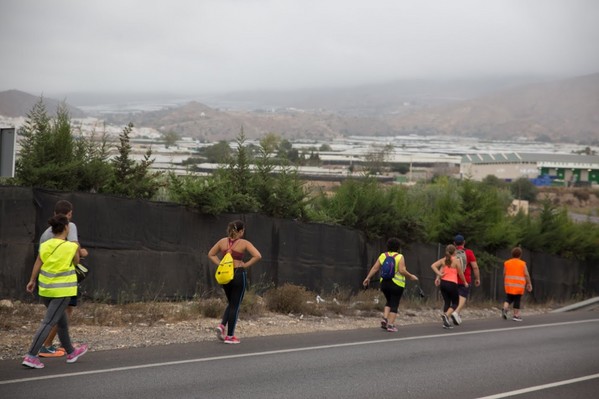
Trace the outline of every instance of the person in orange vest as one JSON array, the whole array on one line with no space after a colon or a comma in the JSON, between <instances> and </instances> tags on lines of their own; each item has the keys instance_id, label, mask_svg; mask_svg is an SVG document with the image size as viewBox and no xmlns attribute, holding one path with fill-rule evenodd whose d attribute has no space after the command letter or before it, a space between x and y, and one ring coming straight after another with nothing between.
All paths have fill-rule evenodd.
<instances>
[{"instance_id":1,"label":"person in orange vest","mask_svg":"<svg viewBox=\"0 0 599 399\"><path fill-rule=\"evenodd\" d=\"M513 305L513 320L518 322L522 321L520 310L521 310L521 299L526 290L531 293L532 287L530 276L525 262L521 260L522 250L519 246L512 249L512 258L504 262L504 285L506 296L502 310L502 318L507 320L508 314L509 306Z\"/></svg>"}]
</instances>

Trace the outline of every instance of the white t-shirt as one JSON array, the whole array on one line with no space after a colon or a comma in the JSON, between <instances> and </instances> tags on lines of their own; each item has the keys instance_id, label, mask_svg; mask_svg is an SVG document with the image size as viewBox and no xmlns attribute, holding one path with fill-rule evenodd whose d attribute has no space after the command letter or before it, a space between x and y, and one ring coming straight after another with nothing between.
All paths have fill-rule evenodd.
<instances>
[{"instance_id":1,"label":"white t-shirt","mask_svg":"<svg viewBox=\"0 0 599 399\"><path fill-rule=\"evenodd\" d=\"M70 242L78 242L78 237L77 228L75 224L71 222L69 222L69 232L66 240ZM48 227L41 236L39 244L40 244L54 237L51 227Z\"/></svg>"}]
</instances>

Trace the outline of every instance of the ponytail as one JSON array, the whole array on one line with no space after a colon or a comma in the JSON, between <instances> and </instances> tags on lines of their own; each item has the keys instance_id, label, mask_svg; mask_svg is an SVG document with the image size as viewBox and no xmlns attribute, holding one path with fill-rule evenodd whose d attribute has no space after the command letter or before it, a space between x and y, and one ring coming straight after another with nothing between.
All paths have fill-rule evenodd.
<instances>
[{"instance_id":1,"label":"ponytail","mask_svg":"<svg viewBox=\"0 0 599 399\"><path fill-rule=\"evenodd\" d=\"M240 220L236 220L234 221L229 223L227 229L227 234L229 238L233 239L237 235L239 231L244 230L244 223Z\"/></svg>"},{"instance_id":2,"label":"ponytail","mask_svg":"<svg viewBox=\"0 0 599 399\"><path fill-rule=\"evenodd\" d=\"M452 264L452 257L451 255L446 253L445 259L444 263L445 265L450 267Z\"/></svg>"},{"instance_id":3,"label":"ponytail","mask_svg":"<svg viewBox=\"0 0 599 399\"><path fill-rule=\"evenodd\" d=\"M450 244L451 245L447 245L445 253L446 255L444 264L448 266L449 267L451 267L453 259L452 258L456 251L456 247L454 245Z\"/></svg>"}]
</instances>

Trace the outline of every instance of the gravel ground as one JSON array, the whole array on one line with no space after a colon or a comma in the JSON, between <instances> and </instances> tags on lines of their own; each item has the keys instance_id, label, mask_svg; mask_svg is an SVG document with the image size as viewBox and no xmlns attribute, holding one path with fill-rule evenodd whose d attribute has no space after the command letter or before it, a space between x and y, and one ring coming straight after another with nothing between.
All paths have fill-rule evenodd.
<instances>
[{"instance_id":1,"label":"gravel ground","mask_svg":"<svg viewBox=\"0 0 599 399\"><path fill-rule=\"evenodd\" d=\"M216 339L215 330L219 320L196 315L185 320L170 322L162 318L150 324L142 320L115 326L78 324L75 317L70 327L71 339L76 343L88 342L91 351L108 350L113 349L197 342ZM337 315L326 317L295 315L285 315L265 312L261 317L245 319L241 313L235 334L242 340L246 337L263 336L365 328L379 328L380 313L371 311L365 316L347 316ZM3 309L0 317L5 318L0 324L0 360L21 358L25 353L44 313L44 307L40 305L18 305L18 307L28 306L33 309L28 313L11 309L12 304L4 300L0 305ZM439 308L421 306L414 308L400 306L400 311L396 325L400 328L405 325L434 322L441 324ZM461 313L464 324L473 319L500 317L500 309L496 307L481 307L474 304ZM537 306L523 309L523 316L548 312L550 308ZM74 310L80 313L86 314L85 309Z\"/></svg>"}]
</instances>

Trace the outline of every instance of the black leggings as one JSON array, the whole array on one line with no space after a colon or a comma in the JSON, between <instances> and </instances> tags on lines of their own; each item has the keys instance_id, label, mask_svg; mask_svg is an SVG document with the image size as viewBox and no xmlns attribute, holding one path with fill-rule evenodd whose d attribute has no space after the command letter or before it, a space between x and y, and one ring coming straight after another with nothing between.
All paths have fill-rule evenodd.
<instances>
[{"instance_id":1,"label":"black leggings","mask_svg":"<svg viewBox=\"0 0 599 399\"><path fill-rule=\"evenodd\" d=\"M441 280L440 287L441 292L444 302L443 311L446 312L449 308L456 309L458 305L459 301L458 287L457 283L452 282L444 280Z\"/></svg>"},{"instance_id":2,"label":"black leggings","mask_svg":"<svg viewBox=\"0 0 599 399\"><path fill-rule=\"evenodd\" d=\"M227 284L223 285L224 290L227 298L228 304L224 312L221 323L227 327L227 335L233 337L241 303L243 299L246 287L246 272L244 268L236 268L235 271L233 280Z\"/></svg>"},{"instance_id":3,"label":"black leggings","mask_svg":"<svg viewBox=\"0 0 599 399\"><path fill-rule=\"evenodd\" d=\"M394 313L398 313L398 308L402 295L403 295L404 287L400 287L391 280L382 280L380 288L385 297L386 301L385 306L390 308L390 312Z\"/></svg>"},{"instance_id":4,"label":"black leggings","mask_svg":"<svg viewBox=\"0 0 599 399\"><path fill-rule=\"evenodd\" d=\"M523 295L513 294L506 294L505 302L507 302L509 304L513 304L513 308L516 309L520 309L520 304L522 296Z\"/></svg>"}]
</instances>

